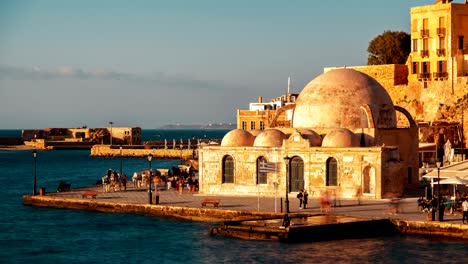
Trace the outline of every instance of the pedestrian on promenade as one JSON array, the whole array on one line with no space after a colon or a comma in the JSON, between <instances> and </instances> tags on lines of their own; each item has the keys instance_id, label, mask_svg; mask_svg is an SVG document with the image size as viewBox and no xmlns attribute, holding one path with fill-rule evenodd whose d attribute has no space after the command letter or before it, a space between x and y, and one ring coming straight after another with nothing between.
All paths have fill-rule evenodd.
<instances>
[{"instance_id":1,"label":"pedestrian on promenade","mask_svg":"<svg viewBox=\"0 0 468 264\"><path fill-rule=\"evenodd\" d=\"M123 183L124 191L126 191L128 179L126 175L127 174L123 174L123 182L122 180Z\"/></svg>"},{"instance_id":2,"label":"pedestrian on promenade","mask_svg":"<svg viewBox=\"0 0 468 264\"><path fill-rule=\"evenodd\" d=\"M136 172L134 172L132 178L133 186L134 188L138 188L138 173Z\"/></svg>"},{"instance_id":3,"label":"pedestrian on promenade","mask_svg":"<svg viewBox=\"0 0 468 264\"><path fill-rule=\"evenodd\" d=\"M297 195L297 197L299 201L299 209L302 209L303 199L303 192L301 189Z\"/></svg>"},{"instance_id":4,"label":"pedestrian on promenade","mask_svg":"<svg viewBox=\"0 0 468 264\"><path fill-rule=\"evenodd\" d=\"M467 224L468 222L468 198L464 198L464 200L462 204L463 216L462 221L464 225L465 223L465 217L467 220Z\"/></svg>"},{"instance_id":5,"label":"pedestrian on promenade","mask_svg":"<svg viewBox=\"0 0 468 264\"><path fill-rule=\"evenodd\" d=\"M283 217L282 224L280 227L280 229L284 229L288 227L289 227L290 223L290 219L288 215L289 214L285 214Z\"/></svg>"},{"instance_id":6,"label":"pedestrian on promenade","mask_svg":"<svg viewBox=\"0 0 468 264\"><path fill-rule=\"evenodd\" d=\"M308 200L308 194L307 190L304 189L303 192L303 209L306 209L307 208Z\"/></svg>"},{"instance_id":7,"label":"pedestrian on promenade","mask_svg":"<svg viewBox=\"0 0 468 264\"><path fill-rule=\"evenodd\" d=\"M329 212L330 210L330 204L328 194L328 192L323 192L320 197L320 211L323 212Z\"/></svg>"}]
</instances>

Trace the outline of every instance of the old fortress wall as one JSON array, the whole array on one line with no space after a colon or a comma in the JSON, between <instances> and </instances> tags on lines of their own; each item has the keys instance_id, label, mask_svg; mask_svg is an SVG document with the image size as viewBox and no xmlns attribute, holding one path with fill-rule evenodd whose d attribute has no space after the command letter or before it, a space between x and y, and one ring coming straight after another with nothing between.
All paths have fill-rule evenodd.
<instances>
[{"instance_id":1,"label":"old fortress wall","mask_svg":"<svg viewBox=\"0 0 468 264\"><path fill-rule=\"evenodd\" d=\"M462 119L462 110L464 113L463 124L464 128L468 128L468 118L467 114L468 102L467 87L468 77L458 77L454 80L449 79L445 80L429 81L408 80L408 65L401 64L399 65L393 64L389 65L354 66L348 67L364 73L376 79L387 91L391 97L395 105L405 108L419 124L425 123L429 124L440 123L461 123ZM330 68L324 68L325 73L338 67L332 67ZM468 138L468 129L464 129L464 133L465 139Z\"/></svg>"}]
</instances>

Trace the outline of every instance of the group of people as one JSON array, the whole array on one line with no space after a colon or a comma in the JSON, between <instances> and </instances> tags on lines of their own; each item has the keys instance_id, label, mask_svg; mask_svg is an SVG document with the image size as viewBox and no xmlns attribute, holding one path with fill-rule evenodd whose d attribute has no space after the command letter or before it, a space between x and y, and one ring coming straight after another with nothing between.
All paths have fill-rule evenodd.
<instances>
[{"instance_id":1,"label":"group of people","mask_svg":"<svg viewBox=\"0 0 468 264\"><path fill-rule=\"evenodd\" d=\"M301 189L297 195L298 200L299 198L299 209L305 209L307 208L308 200L308 194L307 190L303 189L302 191Z\"/></svg>"},{"instance_id":2,"label":"group of people","mask_svg":"<svg viewBox=\"0 0 468 264\"><path fill-rule=\"evenodd\" d=\"M116 172L111 169L109 169L106 174L101 178L102 182L103 190L104 192L108 192L121 191L121 190L126 191L127 187L127 184L128 180L126 174L121 174Z\"/></svg>"},{"instance_id":3,"label":"group of people","mask_svg":"<svg viewBox=\"0 0 468 264\"><path fill-rule=\"evenodd\" d=\"M465 224L465 218L468 224L468 195L464 194L456 195L455 200L451 200L450 197L442 197L440 204L440 210L444 210L448 209L452 213L459 211L462 213L462 223ZM431 199L425 199L422 195L417 201L419 209L423 212L435 212L437 209L437 205L438 199L434 196L431 197Z\"/></svg>"},{"instance_id":4,"label":"group of people","mask_svg":"<svg viewBox=\"0 0 468 264\"><path fill-rule=\"evenodd\" d=\"M198 191L198 179L191 175L186 177L182 176L172 176L168 177L159 175L151 175L153 186L157 191L161 187L165 188L170 191L171 189L180 194L182 194L185 187L187 188L190 193L194 193L194 192ZM140 173L134 172L132 179L133 184L134 188L148 188L148 184L150 180L149 173L155 173L153 172L149 172L145 171Z\"/></svg>"}]
</instances>

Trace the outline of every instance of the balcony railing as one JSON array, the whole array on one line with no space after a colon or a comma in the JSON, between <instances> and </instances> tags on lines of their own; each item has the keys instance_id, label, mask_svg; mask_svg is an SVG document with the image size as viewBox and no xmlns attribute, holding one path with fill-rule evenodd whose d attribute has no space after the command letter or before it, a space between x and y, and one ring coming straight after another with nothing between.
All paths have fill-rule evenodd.
<instances>
[{"instance_id":1,"label":"balcony railing","mask_svg":"<svg viewBox=\"0 0 468 264\"><path fill-rule=\"evenodd\" d=\"M446 33L446 28L437 28L437 35L442 36L444 36Z\"/></svg>"},{"instance_id":2,"label":"balcony railing","mask_svg":"<svg viewBox=\"0 0 468 264\"><path fill-rule=\"evenodd\" d=\"M433 72L433 78L446 78L448 77L448 73L446 72Z\"/></svg>"},{"instance_id":3,"label":"balcony railing","mask_svg":"<svg viewBox=\"0 0 468 264\"><path fill-rule=\"evenodd\" d=\"M445 56L445 49L438 49L436 50L437 52L437 56Z\"/></svg>"},{"instance_id":4,"label":"balcony railing","mask_svg":"<svg viewBox=\"0 0 468 264\"><path fill-rule=\"evenodd\" d=\"M421 57L429 57L429 50L422 50L420 51Z\"/></svg>"},{"instance_id":5,"label":"balcony railing","mask_svg":"<svg viewBox=\"0 0 468 264\"><path fill-rule=\"evenodd\" d=\"M425 38L429 37L429 30L428 29L424 29L422 30L421 31L421 37Z\"/></svg>"},{"instance_id":6,"label":"balcony railing","mask_svg":"<svg viewBox=\"0 0 468 264\"><path fill-rule=\"evenodd\" d=\"M419 73L418 76L419 79L429 79L431 76L432 75L428 72L424 72L426 73Z\"/></svg>"}]
</instances>

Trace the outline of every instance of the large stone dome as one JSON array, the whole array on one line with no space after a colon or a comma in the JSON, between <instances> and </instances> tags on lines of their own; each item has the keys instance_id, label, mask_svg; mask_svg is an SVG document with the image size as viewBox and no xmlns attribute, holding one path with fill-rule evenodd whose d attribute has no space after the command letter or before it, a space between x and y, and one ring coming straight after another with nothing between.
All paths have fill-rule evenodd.
<instances>
[{"instance_id":1,"label":"large stone dome","mask_svg":"<svg viewBox=\"0 0 468 264\"><path fill-rule=\"evenodd\" d=\"M268 129L266 130L265 130L256 137L253 145L259 147L281 147L284 139L287 139L287 135L281 131L276 129Z\"/></svg>"},{"instance_id":2,"label":"large stone dome","mask_svg":"<svg viewBox=\"0 0 468 264\"><path fill-rule=\"evenodd\" d=\"M235 147L248 146L252 146L255 139L255 138L252 134L247 131L240 129L236 129L229 131L223 138L221 144L221 146L226 147Z\"/></svg>"},{"instance_id":3,"label":"large stone dome","mask_svg":"<svg viewBox=\"0 0 468 264\"><path fill-rule=\"evenodd\" d=\"M378 128L396 128L396 115L393 103L389 95L386 91L375 79L361 72L351 69L334 69L319 76L307 84L298 97L294 112L292 124L294 128L347 128L353 131L359 128L375 127Z\"/></svg>"}]
</instances>

